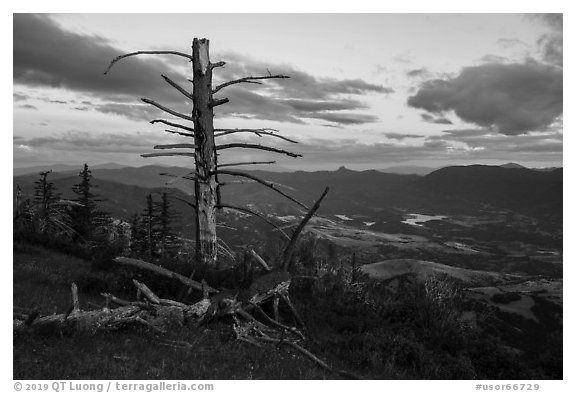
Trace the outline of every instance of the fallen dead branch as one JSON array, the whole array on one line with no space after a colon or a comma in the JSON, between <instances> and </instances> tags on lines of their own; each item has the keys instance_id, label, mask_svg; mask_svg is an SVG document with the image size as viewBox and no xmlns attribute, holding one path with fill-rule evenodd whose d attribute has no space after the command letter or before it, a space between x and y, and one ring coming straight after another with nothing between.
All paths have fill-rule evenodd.
<instances>
[{"instance_id":1,"label":"fallen dead branch","mask_svg":"<svg viewBox=\"0 0 576 393\"><path fill-rule=\"evenodd\" d=\"M206 288L200 283L196 281L177 273L148 262L132 258L122 257L116 257L115 261L123 264L132 266L151 271L156 273L170 278L175 279L188 286L201 291L204 289L207 289L209 293L217 293L217 290L208 286Z\"/></svg>"}]
</instances>

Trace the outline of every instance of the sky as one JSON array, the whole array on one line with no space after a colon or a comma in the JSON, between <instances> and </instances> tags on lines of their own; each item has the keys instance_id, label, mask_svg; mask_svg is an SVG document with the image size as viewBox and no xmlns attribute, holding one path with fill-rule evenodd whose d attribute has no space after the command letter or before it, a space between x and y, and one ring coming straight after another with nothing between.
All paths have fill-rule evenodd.
<instances>
[{"instance_id":1,"label":"sky","mask_svg":"<svg viewBox=\"0 0 576 393\"><path fill-rule=\"evenodd\" d=\"M535 168L563 165L563 19L561 14L13 14L13 166L18 167L60 164L99 164L111 162L136 166L158 164L187 166L190 158L142 158L139 154L151 152L154 145L189 141L163 131L168 127L149 123L150 119L175 119L140 100L143 96L187 115L191 112L191 102L162 79L162 73L190 90L191 66L185 58L173 56L139 56L118 62L107 75L103 74L111 60L121 54L138 50L173 50L190 53L193 37L209 38L211 62L226 61L226 66L214 70L214 85L241 77L281 73L291 77L257 84L238 84L219 91L217 96L231 101L215 108L214 125L218 128L273 128L300 143L294 145L274 138L240 135L218 138L218 142L238 141L267 144L303 154L298 159L241 149L224 150L220 162L231 162L275 159L282 170L332 170L342 166L352 169L381 169L393 166L439 166L467 164L499 164L514 162Z\"/></svg>"}]
</instances>

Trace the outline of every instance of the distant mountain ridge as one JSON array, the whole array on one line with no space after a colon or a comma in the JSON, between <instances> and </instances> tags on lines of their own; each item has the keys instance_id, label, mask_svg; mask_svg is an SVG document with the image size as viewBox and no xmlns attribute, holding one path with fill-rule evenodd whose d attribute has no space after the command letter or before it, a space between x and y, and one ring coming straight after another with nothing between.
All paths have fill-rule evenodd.
<instances>
[{"instance_id":1,"label":"distant mountain ridge","mask_svg":"<svg viewBox=\"0 0 576 393\"><path fill-rule=\"evenodd\" d=\"M284 191L308 204L313 203L327 185L332 189L323 203L321 210L333 214L357 214L371 216L374 212L386 210L392 214L394 210L461 213L478 211L483 204L531 215L550 215L562 218L562 169L539 171L525 168L478 165L445 167L424 176L386 173L376 170L356 171L341 167L338 171L289 172L249 171L253 175L285 186ZM188 168L152 165L143 167L101 168L91 168L96 183L101 182L110 199L115 199L114 193L123 194L118 203L124 206L118 211L135 210L139 202L132 204L126 197L140 195L143 204L145 194L155 189L171 189L183 198L193 194L194 182L177 177L161 176L161 173L169 173L175 176L182 176L189 172ZM229 184L221 189L223 200L237 205L258 205L279 214L297 214L300 208L273 191L257 183ZM73 172L55 172L49 177L61 190L78 182L77 170ZM18 183L25 189L31 190L38 175L14 176L14 183ZM238 180L227 176L221 176L221 180Z\"/></svg>"},{"instance_id":2,"label":"distant mountain ridge","mask_svg":"<svg viewBox=\"0 0 576 393\"><path fill-rule=\"evenodd\" d=\"M406 166L392 166L382 169L378 170L385 173L404 174L412 174L424 176L440 168L436 167L413 166L408 165Z\"/></svg>"},{"instance_id":3,"label":"distant mountain ridge","mask_svg":"<svg viewBox=\"0 0 576 393\"><path fill-rule=\"evenodd\" d=\"M51 170L54 172L80 172L83 168L83 164L73 165L56 164L54 165L46 165L27 167L17 168L13 168L13 176L20 176L30 174L37 174L42 171ZM98 169L119 169L124 168L129 166L120 164L113 163L107 163L103 164L99 164L91 166L90 167L91 170Z\"/></svg>"},{"instance_id":4,"label":"distant mountain ridge","mask_svg":"<svg viewBox=\"0 0 576 393\"><path fill-rule=\"evenodd\" d=\"M510 162L511 163L507 163L499 166L502 168L515 169L527 169L527 168L519 164Z\"/></svg>"},{"instance_id":5,"label":"distant mountain ridge","mask_svg":"<svg viewBox=\"0 0 576 393\"><path fill-rule=\"evenodd\" d=\"M443 168L424 177L418 184L419 189L424 190L430 194L447 196L457 200L474 201L488 204L528 214L553 214L558 216L562 215L563 168L547 171L537 171L525 168L518 168L477 165L470 166L456 166Z\"/></svg>"}]
</instances>

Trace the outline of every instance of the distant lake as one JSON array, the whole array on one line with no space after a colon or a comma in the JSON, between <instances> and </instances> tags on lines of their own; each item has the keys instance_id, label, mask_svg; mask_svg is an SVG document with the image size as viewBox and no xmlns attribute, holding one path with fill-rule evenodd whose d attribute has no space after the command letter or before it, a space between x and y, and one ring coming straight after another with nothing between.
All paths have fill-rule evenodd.
<instances>
[{"instance_id":1,"label":"distant lake","mask_svg":"<svg viewBox=\"0 0 576 393\"><path fill-rule=\"evenodd\" d=\"M410 225L423 227L421 226L424 226L422 224L429 221L436 220L441 220L447 218L447 216L437 215L431 215L419 214L415 213L413 214L407 214L406 218L402 222Z\"/></svg>"}]
</instances>

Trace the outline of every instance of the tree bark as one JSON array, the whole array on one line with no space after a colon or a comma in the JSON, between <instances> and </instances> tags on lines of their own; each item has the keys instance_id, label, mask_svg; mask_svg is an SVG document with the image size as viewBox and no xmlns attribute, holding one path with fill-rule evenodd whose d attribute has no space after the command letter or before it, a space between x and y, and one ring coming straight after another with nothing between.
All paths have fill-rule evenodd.
<instances>
[{"instance_id":1,"label":"tree bark","mask_svg":"<svg viewBox=\"0 0 576 393\"><path fill-rule=\"evenodd\" d=\"M196 253L197 261L205 265L215 266L217 257L216 218L217 186L215 170L216 166L216 154L214 140L212 97L212 69L209 58L209 41L205 39L193 39L193 107L194 131L196 150L196 171L204 180L200 180L195 183L196 204L197 208L196 221Z\"/></svg>"}]
</instances>

